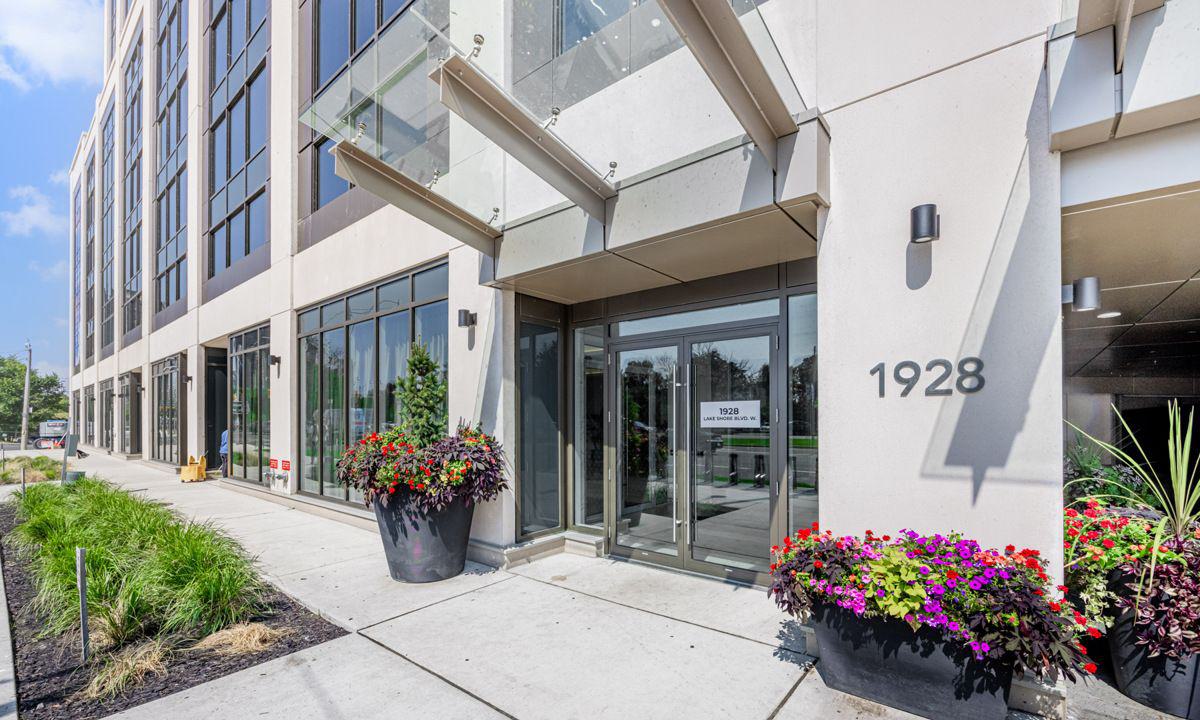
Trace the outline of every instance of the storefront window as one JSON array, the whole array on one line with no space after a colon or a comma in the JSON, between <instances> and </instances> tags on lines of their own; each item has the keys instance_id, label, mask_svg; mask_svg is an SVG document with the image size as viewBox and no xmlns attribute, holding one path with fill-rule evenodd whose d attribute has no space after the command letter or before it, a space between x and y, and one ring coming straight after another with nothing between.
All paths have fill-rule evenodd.
<instances>
[{"instance_id":1,"label":"storefront window","mask_svg":"<svg viewBox=\"0 0 1200 720\"><path fill-rule=\"evenodd\" d=\"M603 519L604 423L604 344L603 325L575 329L574 338L574 426L573 431L574 523L580 525L601 526Z\"/></svg>"},{"instance_id":2,"label":"storefront window","mask_svg":"<svg viewBox=\"0 0 1200 720\"><path fill-rule=\"evenodd\" d=\"M154 410L154 432L152 438L152 459L173 464L181 464L182 420L180 388L182 356L172 356L152 365L152 406Z\"/></svg>"},{"instance_id":3,"label":"storefront window","mask_svg":"<svg viewBox=\"0 0 1200 720\"><path fill-rule=\"evenodd\" d=\"M83 424L84 432L82 442L89 444L95 444L95 386L89 386L84 389L84 420Z\"/></svg>"},{"instance_id":4,"label":"storefront window","mask_svg":"<svg viewBox=\"0 0 1200 720\"><path fill-rule=\"evenodd\" d=\"M349 501L361 501L361 495L337 484L333 476L336 463L346 446L367 434L396 425L399 420L398 385L405 373L412 342L421 341L446 372L448 353L448 274L444 264L414 274L393 280L301 313L298 319L300 331L300 363L301 437L300 490Z\"/></svg>"},{"instance_id":5,"label":"storefront window","mask_svg":"<svg viewBox=\"0 0 1200 720\"><path fill-rule=\"evenodd\" d=\"M115 397L112 379L100 382L99 390L100 400L101 446L111 451L114 447L114 403Z\"/></svg>"},{"instance_id":6,"label":"storefront window","mask_svg":"<svg viewBox=\"0 0 1200 720\"><path fill-rule=\"evenodd\" d=\"M558 527L560 523L560 443L559 430L560 366L560 332L556 325L521 321L519 336L519 446L518 469L520 496L521 534L526 535Z\"/></svg>"},{"instance_id":7,"label":"storefront window","mask_svg":"<svg viewBox=\"0 0 1200 720\"><path fill-rule=\"evenodd\" d=\"M118 394L119 414L121 426L119 441L119 450L124 453L131 454L141 453L140 442L140 410L141 390L140 373L133 372L120 376Z\"/></svg>"},{"instance_id":8,"label":"storefront window","mask_svg":"<svg viewBox=\"0 0 1200 720\"><path fill-rule=\"evenodd\" d=\"M789 416L788 460L790 530L808 526L818 520L817 341L817 294L808 294L788 297L788 343L789 365L788 372Z\"/></svg>"},{"instance_id":9,"label":"storefront window","mask_svg":"<svg viewBox=\"0 0 1200 720\"><path fill-rule=\"evenodd\" d=\"M230 401L229 458L230 474L234 477L263 483L269 459L268 439L270 434L269 415L270 390L269 357L269 325L231 337L229 356L229 395Z\"/></svg>"}]
</instances>

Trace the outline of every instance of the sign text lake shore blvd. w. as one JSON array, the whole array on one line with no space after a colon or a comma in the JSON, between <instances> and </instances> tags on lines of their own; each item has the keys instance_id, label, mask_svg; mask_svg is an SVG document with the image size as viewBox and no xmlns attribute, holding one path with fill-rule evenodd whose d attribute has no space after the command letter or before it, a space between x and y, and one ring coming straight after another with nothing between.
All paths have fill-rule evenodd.
<instances>
[{"instance_id":1,"label":"sign text lake shore blvd. w.","mask_svg":"<svg viewBox=\"0 0 1200 720\"><path fill-rule=\"evenodd\" d=\"M761 428L760 405L760 400L741 400L737 401L700 402L700 428Z\"/></svg>"}]
</instances>

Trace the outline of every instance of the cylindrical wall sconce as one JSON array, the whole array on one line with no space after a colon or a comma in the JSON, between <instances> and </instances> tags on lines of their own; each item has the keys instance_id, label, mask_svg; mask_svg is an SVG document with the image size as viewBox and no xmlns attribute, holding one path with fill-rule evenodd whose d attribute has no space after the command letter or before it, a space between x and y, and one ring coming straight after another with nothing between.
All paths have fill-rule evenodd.
<instances>
[{"instance_id":1,"label":"cylindrical wall sconce","mask_svg":"<svg viewBox=\"0 0 1200 720\"><path fill-rule=\"evenodd\" d=\"M1072 309L1076 312L1091 311L1098 310L1101 306L1100 294L1101 290L1098 277L1090 276L1076 279L1072 285Z\"/></svg>"},{"instance_id":2,"label":"cylindrical wall sconce","mask_svg":"<svg viewBox=\"0 0 1200 720\"><path fill-rule=\"evenodd\" d=\"M910 238L912 243L923 243L938 239L940 232L940 217L937 212L937 206L933 204L924 204L912 208L910 214L910 221L911 227Z\"/></svg>"}]
</instances>

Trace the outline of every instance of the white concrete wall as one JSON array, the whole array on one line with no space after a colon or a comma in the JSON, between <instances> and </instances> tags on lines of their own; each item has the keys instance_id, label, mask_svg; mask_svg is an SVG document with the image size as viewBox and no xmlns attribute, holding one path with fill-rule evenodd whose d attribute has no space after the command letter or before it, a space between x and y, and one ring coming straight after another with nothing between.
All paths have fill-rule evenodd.
<instances>
[{"instance_id":1,"label":"white concrete wall","mask_svg":"<svg viewBox=\"0 0 1200 720\"><path fill-rule=\"evenodd\" d=\"M839 106L826 115L831 135L831 207L825 214L818 258L821 420L821 521L836 532L891 531L905 527L926 531L960 531L992 547L1012 544L1039 548L1058 565L1061 529L1061 339L1059 293L1058 157L1049 152L1043 36L1031 34L1051 15L1029 11L1003 35L989 36L981 23L972 24L988 41L893 74L910 46L866 29L850 34L852 4L832 3L819 13L818 55L843 61L818 67L819 96ZM889 374L897 362L980 356L987 384L978 394L926 397L925 379L908 398L889 380L882 400L870 368L883 361ZM941 239L926 246L909 245L909 209L923 203L937 203L942 220ZM881 50L858 61L848 50L851 39ZM904 21L920 26L932 13Z\"/></svg>"}]
</instances>

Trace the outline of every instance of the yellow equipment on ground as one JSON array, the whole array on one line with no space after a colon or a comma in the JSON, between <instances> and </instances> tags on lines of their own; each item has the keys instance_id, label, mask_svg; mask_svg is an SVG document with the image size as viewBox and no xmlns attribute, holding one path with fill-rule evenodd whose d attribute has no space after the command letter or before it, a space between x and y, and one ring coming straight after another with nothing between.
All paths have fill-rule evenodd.
<instances>
[{"instance_id":1,"label":"yellow equipment on ground","mask_svg":"<svg viewBox=\"0 0 1200 720\"><path fill-rule=\"evenodd\" d=\"M189 455L187 465L180 467L180 478L182 482L195 482L205 480L207 471L206 462L206 458L203 456L197 461L195 457Z\"/></svg>"}]
</instances>

